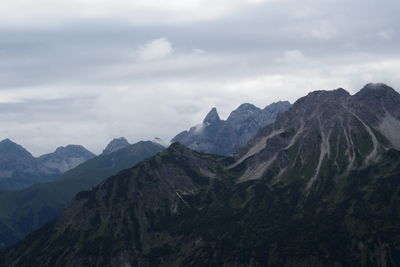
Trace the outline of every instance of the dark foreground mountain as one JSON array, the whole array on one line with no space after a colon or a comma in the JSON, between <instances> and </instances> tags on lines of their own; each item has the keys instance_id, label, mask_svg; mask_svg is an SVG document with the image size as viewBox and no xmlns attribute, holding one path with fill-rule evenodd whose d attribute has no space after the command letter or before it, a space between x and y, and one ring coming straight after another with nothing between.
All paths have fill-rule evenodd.
<instances>
[{"instance_id":1,"label":"dark foreground mountain","mask_svg":"<svg viewBox=\"0 0 400 267\"><path fill-rule=\"evenodd\" d=\"M400 124L400 94L383 84L369 84L353 97L342 89L331 91L318 91L298 100L290 110L279 115L275 123L267 126L238 154L236 159L196 152L176 143L162 153L108 179L92 190L79 193L57 220L30 235L14 247L4 250L1 255L3 266L400 266L400 155L397 131Z\"/></svg>"},{"instance_id":2,"label":"dark foreground mountain","mask_svg":"<svg viewBox=\"0 0 400 267\"><path fill-rule=\"evenodd\" d=\"M34 184L54 179L66 171L75 167L89 159L93 158L95 155L81 146L75 145L69 145L65 147L58 147L55 152L41 156L38 158L33 157L30 153L21 146L8 139L6 139L0 142L0 190L16 190L28 187Z\"/></svg>"},{"instance_id":3,"label":"dark foreground mountain","mask_svg":"<svg viewBox=\"0 0 400 267\"><path fill-rule=\"evenodd\" d=\"M243 104L233 111L226 120L221 120L215 107L210 111L205 118L202 124L193 127L188 131L184 131L173 138L171 142L178 142L188 147L201 152L230 156L240 147L248 142L261 128L270 123L274 122L279 113L288 110L292 105L286 101L281 101L272 104L262 109L258 108L251 104Z\"/></svg>"},{"instance_id":4,"label":"dark foreground mountain","mask_svg":"<svg viewBox=\"0 0 400 267\"><path fill-rule=\"evenodd\" d=\"M38 184L20 191L4 192L0 192L0 246L7 246L14 243L29 233L37 229L56 217L59 213L62 207L73 198L75 194L83 190L87 190L97 185L104 179L122 170L133 166L140 161L146 158L154 155L164 149L161 145L149 142L140 142L126 147L109 154L101 155L90 160L65 173L55 181Z\"/></svg>"}]
</instances>

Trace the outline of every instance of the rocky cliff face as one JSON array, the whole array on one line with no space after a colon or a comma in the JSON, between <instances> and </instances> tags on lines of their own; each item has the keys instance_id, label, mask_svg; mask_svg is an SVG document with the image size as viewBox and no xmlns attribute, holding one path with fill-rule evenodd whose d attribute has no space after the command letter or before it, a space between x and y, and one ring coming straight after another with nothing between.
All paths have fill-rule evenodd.
<instances>
[{"instance_id":1,"label":"rocky cliff face","mask_svg":"<svg viewBox=\"0 0 400 267\"><path fill-rule=\"evenodd\" d=\"M29 236L16 246L2 252L3 266L259 266L400 266L400 153L396 147L396 137L391 136L392 128L388 130L387 119L398 122L399 94L389 87L379 84L369 84L353 97L343 89L313 92L297 101L290 110L280 114L274 124L268 125L233 158L198 153L176 143L160 154L110 178L91 191L81 192L56 221Z\"/></svg>"},{"instance_id":2,"label":"rocky cliff face","mask_svg":"<svg viewBox=\"0 0 400 267\"><path fill-rule=\"evenodd\" d=\"M217 112L216 108L212 108L205 118L203 123L191 128L189 131L182 132L172 139L172 142L180 142L186 146L201 152L218 154L223 155L231 155L241 146L251 139L255 135L259 129L272 122L276 119L277 114L290 108L290 102L278 102L270 105L263 109L258 108L251 104L243 104L230 114L226 121L221 120Z\"/></svg>"}]
</instances>

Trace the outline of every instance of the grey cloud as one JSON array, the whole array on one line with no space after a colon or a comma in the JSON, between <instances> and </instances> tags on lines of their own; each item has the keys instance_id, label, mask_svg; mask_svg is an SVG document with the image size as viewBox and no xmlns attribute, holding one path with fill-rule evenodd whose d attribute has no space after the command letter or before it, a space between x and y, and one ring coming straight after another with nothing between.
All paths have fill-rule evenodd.
<instances>
[{"instance_id":1,"label":"grey cloud","mask_svg":"<svg viewBox=\"0 0 400 267\"><path fill-rule=\"evenodd\" d=\"M116 17L107 19L84 19L50 25L51 21L38 26L4 26L0 28L0 121L3 126L0 138L10 137L31 149L35 153L48 152L56 146L79 142L98 153L111 138L125 135L131 142L158 136L167 139L180 131L198 123L212 106L217 106L223 117L242 102L251 102L262 107L276 100L294 100L311 90L344 87L353 93L370 81L385 82L399 90L400 80L396 72L400 66L400 39L398 13L400 3L396 1L326 1L308 0L304 1L282 0L255 6L248 6L217 19L168 24L158 23L138 25L128 23ZM134 56L142 46L160 38L166 38L174 52L168 56L149 61L140 61Z\"/></svg>"}]
</instances>

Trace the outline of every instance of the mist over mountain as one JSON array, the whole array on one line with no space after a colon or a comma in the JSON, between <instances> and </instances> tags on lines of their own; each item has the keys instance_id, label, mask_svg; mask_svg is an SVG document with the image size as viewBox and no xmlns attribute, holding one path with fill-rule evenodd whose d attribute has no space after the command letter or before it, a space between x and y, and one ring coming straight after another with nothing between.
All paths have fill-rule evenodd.
<instances>
[{"instance_id":1,"label":"mist over mountain","mask_svg":"<svg viewBox=\"0 0 400 267\"><path fill-rule=\"evenodd\" d=\"M172 144L167 150L111 177L91 190L81 192L69 203L58 219L30 235L15 246L2 251L1 257L3 266L261 266L400 266L400 158L398 128L400 124L400 95L393 89L383 84L368 84L354 96L343 89L312 92L295 102L291 108L279 114L274 123L264 126L233 158L197 152L177 143ZM204 123L212 125L222 123L214 110Z\"/></svg>"},{"instance_id":2,"label":"mist over mountain","mask_svg":"<svg viewBox=\"0 0 400 267\"><path fill-rule=\"evenodd\" d=\"M102 153L103 154L109 154L118 150L125 147L130 145L128 141L123 137L119 137L121 138L116 138L111 141L105 148Z\"/></svg>"},{"instance_id":3,"label":"mist over mountain","mask_svg":"<svg viewBox=\"0 0 400 267\"><path fill-rule=\"evenodd\" d=\"M257 132L261 128L274 121L279 113L288 110L291 106L290 102L284 101L271 104L263 109L247 103L240 105L236 110L232 111L226 121L220 119L216 108L212 108L201 124L193 127L188 131L182 132L173 138L170 142L179 142L184 145L200 152L210 153L222 155L231 155L241 146L247 143Z\"/></svg>"}]
</instances>

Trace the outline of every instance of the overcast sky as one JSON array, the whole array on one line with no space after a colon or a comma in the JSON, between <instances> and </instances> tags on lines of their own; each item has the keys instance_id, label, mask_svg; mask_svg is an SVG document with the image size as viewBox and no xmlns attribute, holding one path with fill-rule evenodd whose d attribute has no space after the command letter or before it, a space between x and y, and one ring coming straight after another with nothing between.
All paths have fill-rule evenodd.
<instances>
[{"instance_id":1,"label":"overcast sky","mask_svg":"<svg viewBox=\"0 0 400 267\"><path fill-rule=\"evenodd\" d=\"M168 141L177 133L199 123L210 109L215 106L224 120L241 103L247 102L263 107L277 100L294 101L312 90L342 87L355 94L366 82L383 82L400 90L400 0L390 0L172 0L68 0L0 0L0 139L9 138L22 145L35 155L51 152L60 145L79 144L98 154L113 137L125 136L130 142L153 139L156 135Z\"/></svg>"}]
</instances>

